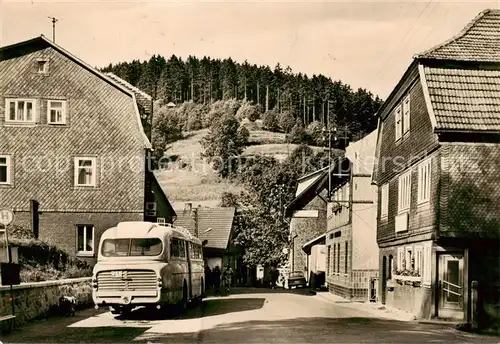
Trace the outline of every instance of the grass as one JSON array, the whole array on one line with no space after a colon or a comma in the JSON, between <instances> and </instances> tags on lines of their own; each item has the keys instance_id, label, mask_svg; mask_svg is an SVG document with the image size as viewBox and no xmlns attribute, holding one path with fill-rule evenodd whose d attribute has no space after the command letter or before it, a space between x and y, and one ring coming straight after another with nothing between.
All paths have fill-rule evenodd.
<instances>
[{"instance_id":1,"label":"grass","mask_svg":"<svg viewBox=\"0 0 500 344\"><path fill-rule=\"evenodd\" d=\"M203 160L201 156L203 149L199 141L208 133L208 128L197 131L185 133L185 138L170 145L166 152L170 162L167 168L157 172L157 177L166 192L167 196L175 209L183 208L184 202L190 202L204 206L214 207L218 206L223 192L229 192L240 193L244 188L221 179L208 163ZM298 145L285 143L285 134L256 129L251 131L249 140L251 145L246 148L243 155L266 155L271 156L283 161ZM324 150L320 147L312 147L314 151Z\"/></svg>"}]
</instances>

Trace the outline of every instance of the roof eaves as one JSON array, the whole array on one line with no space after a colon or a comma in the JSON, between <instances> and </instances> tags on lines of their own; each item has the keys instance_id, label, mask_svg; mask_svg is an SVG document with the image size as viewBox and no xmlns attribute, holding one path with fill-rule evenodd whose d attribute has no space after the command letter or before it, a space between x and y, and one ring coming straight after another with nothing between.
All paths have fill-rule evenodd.
<instances>
[{"instance_id":1,"label":"roof eaves","mask_svg":"<svg viewBox=\"0 0 500 344\"><path fill-rule=\"evenodd\" d=\"M132 91L140 94L149 100L151 100L151 96L138 88L134 86L125 80L121 78L115 74L111 72L110 72L105 73L105 74L117 82L121 83L122 84L126 87L130 89Z\"/></svg>"},{"instance_id":2,"label":"roof eaves","mask_svg":"<svg viewBox=\"0 0 500 344\"><path fill-rule=\"evenodd\" d=\"M377 113L378 113L379 117L383 119L387 116L387 113L385 113L387 107L403 85L406 79L410 77L412 70L416 67L418 63L416 59L413 59L412 61L398 82L380 108Z\"/></svg>"}]
</instances>

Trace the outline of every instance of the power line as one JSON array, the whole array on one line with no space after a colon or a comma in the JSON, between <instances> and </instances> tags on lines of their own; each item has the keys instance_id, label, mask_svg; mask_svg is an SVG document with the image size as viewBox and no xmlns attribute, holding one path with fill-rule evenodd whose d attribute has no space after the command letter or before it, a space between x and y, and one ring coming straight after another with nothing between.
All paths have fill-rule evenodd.
<instances>
[{"instance_id":1,"label":"power line","mask_svg":"<svg viewBox=\"0 0 500 344\"><path fill-rule=\"evenodd\" d=\"M419 14L414 24L408 29L406 33L400 41L396 46L396 47L392 52L389 58L390 59L386 59L386 64L381 68L377 74L377 78L378 77L380 76L382 80L384 79L387 73L387 71L390 67L395 56L397 51L400 50L401 46L410 33L415 27L424 13L432 2L432 0L429 0L426 4L425 6ZM405 46L405 48L409 41L408 39L404 45Z\"/></svg>"}]
</instances>

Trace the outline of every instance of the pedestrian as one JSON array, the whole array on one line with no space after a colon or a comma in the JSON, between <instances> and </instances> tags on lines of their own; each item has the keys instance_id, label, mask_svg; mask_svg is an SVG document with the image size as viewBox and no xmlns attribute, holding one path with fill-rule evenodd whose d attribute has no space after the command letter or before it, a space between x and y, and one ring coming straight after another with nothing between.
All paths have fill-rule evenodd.
<instances>
[{"instance_id":1,"label":"pedestrian","mask_svg":"<svg viewBox=\"0 0 500 344\"><path fill-rule=\"evenodd\" d=\"M208 265L206 265L205 268L205 291L210 290L212 286L212 271Z\"/></svg>"},{"instance_id":2,"label":"pedestrian","mask_svg":"<svg viewBox=\"0 0 500 344\"><path fill-rule=\"evenodd\" d=\"M230 293L230 289L232 280L233 271L229 264L228 263L226 267L224 270L224 275L223 273L225 291L226 293Z\"/></svg>"},{"instance_id":3,"label":"pedestrian","mask_svg":"<svg viewBox=\"0 0 500 344\"><path fill-rule=\"evenodd\" d=\"M220 295L221 276L221 271L219 266L216 266L213 271L212 276L212 282L214 286L214 294L216 295Z\"/></svg>"},{"instance_id":4,"label":"pedestrian","mask_svg":"<svg viewBox=\"0 0 500 344\"><path fill-rule=\"evenodd\" d=\"M271 281L271 288L274 289L276 288L277 282L279 276L279 272L276 266L272 266L271 269L270 273Z\"/></svg>"}]
</instances>

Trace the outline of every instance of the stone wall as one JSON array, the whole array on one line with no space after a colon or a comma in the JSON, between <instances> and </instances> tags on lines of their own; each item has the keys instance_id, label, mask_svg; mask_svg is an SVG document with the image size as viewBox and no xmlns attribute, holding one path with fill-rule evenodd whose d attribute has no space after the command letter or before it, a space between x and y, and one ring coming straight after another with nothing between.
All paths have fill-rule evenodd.
<instances>
[{"instance_id":1,"label":"stone wall","mask_svg":"<svg viewBox=\"0 0 500 344\"><path fill-rule=\"evenodd\" d=\"M12 295L14 300L14 307L16 318L16 326L34 319L52 314L57 308L60 296L74 296L77 300L77 306L88 305L92 303L91 277L84 277L84 278L70 279L54 281L48 281L32 283L24 283L13 287L12 294L9 286L0 286L0 316L12 314L12 306L11 301Z\"/></svg>"}]
</instances>

